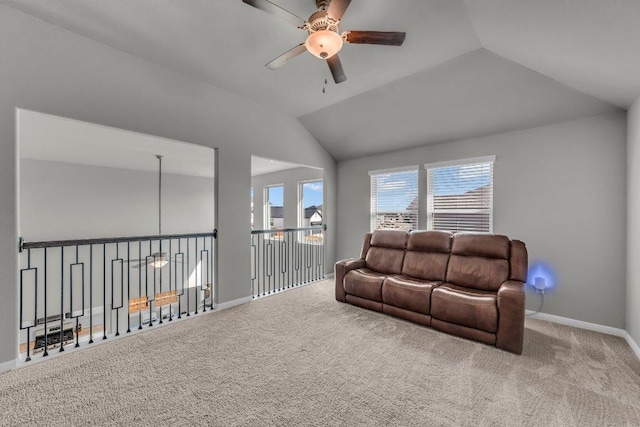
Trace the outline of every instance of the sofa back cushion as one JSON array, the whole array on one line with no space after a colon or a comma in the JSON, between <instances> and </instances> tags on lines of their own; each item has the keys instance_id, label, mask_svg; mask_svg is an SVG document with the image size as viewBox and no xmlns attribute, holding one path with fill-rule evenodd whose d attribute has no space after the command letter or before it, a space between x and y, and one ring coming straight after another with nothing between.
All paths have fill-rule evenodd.
<instances>
[{"instance_id":1,"label":"sofa back cushion","mask_svg":"<svg viewBox=\"0 0 640 427\"><path fill-rule=\"evenodd\" d=\"M407 245L407 249L402 268L402 274L408 276L426 280L443 281L445 280L450 251L452 234L444 231L412 231L409 235Z\"/></svg>"},{"instance_id":2,"label":"sofa back cushion","mask_svg":"<svg viewBox=\"0 0 640 427\"><path fill-rule=\"evenodd\" d=\"M373 233L369 232L365 234L363 245L361 251L361 259L365 259L370 247L371 242L372 234Z\"/></svg>"},{"instance_id":3,"label":"sofa back cushion","mask_svg":"<svg viewBox=\"0 0 640 427\"><path fill-rule=\"evenodd\" d=\"M407 231L397 230L375 230L372 234L369 248L366 254L365 261L366 267L374 271L387 274L400 274L402 270L402 266L404 258L408 235Z\"/></svg>"},{"instance_id":4,"label":"sofa back cushion","mask_svg":"<svg viewBox=\"0 0 640 427\"><path fill-rule=\"evenodd\" d=\"M448 265L446 277L447 282L457 285L485 291L497 291L501 284L509 279L510 270L509 266L510 242L508 236L478 233L460 233L453 236L451 254Z\"/></svg>"},{"instance_id":5,"label":"sofa back cushion","mask_svg":"<svg viewBox=\"0 0 640 427\"><path fill-rule=\"evenodd\" d=\"M510 261L510 280L514 280L523 282L527 282L528 264L528 255L526 247L522 241L516 240L511 240Z\"/></svg>"}]
</instances>

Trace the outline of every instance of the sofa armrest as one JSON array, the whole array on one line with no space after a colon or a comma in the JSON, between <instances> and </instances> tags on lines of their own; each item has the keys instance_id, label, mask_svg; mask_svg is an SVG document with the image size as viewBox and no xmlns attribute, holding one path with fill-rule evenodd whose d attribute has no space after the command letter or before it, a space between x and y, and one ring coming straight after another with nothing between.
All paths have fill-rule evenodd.
<instances>
[{"instance_id":1,"label":"sofa armrest","mask_svg":"<svg viewBox=\"0 0 640 427\"><path fill-rule=\"evenodd\" d=\"M347 272L354 269L361 268L365 266L365 259L347 259L336 262L335 267L334 273L335 279L335 299L342 302L346 302L346 297L343 280Z\"/></svg>"},{"instance_id":2,"label":"sofa armrest","mask_svg":"<svg viewBox=\"0 0 640 427\"><path fill-rule=\"evenodd\" d=\"M497 304L499 316L498 327L496 339L496 347L518 354L522 354L524 331L525 307L525 300L524 283L520 281L510 280L503 283L500 287L497 294Z\"/></svg>"}]
</instances>

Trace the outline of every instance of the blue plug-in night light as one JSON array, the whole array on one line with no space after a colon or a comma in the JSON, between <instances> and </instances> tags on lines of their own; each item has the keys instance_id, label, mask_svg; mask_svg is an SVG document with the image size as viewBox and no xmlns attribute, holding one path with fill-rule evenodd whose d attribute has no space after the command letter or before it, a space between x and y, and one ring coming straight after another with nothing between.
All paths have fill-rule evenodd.
<instances>
[{"instance_id":1,"label":"blue plug-in night light","mask_svg":"<svg viewBox=\"0 0 640 427\"><path fill-rule=\"evenodd\" d=\"M549 289L555 288L557 282L555 274L552 268L544 262L539 261L534 263L529 267L528 274L527 283L534 288L537 293L543 293Z\"/></svg>"}]
</instances>

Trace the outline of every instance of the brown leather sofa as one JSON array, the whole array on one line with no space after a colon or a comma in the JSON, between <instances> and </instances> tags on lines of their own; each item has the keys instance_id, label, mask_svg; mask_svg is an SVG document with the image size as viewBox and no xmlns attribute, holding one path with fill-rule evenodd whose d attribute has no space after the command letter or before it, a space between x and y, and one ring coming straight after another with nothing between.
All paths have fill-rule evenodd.
<instances>
[{"instance_id":1,"label":"brown leather sofa","mask_svg":"<svg viewBox=\"0 0 640 427\"><path fill-rule=\"evenodd\" d=\"M525 310L524 283L527 277L528 257L524 243L501 235L481 233L452 233L440 231L423 231L377 230L366 234L360 258L338 261L335 266L335 295L337 300L402 318L445 332L485 343L518 354L522 354Z\"/></svg>"}]
</instances>

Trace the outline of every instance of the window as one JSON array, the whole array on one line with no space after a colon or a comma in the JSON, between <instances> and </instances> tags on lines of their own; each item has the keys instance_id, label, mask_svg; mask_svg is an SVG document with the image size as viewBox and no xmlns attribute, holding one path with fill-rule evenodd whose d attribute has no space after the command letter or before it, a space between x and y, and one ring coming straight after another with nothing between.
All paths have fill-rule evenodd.
<instances>
[{"instance_id":1,"label":"window","mask_svg":"<svg viewBox=\"0 0 640 427\"><path fill-rule=\"evenodd\" d=\"M376 171L369 172L371 179L371 229L388 228L410 230L418 228L418 166L413 166L405 168Z\"/></svg>"},{"instance_id":2,"label":"window","mask_svg":"<svg viewBox=\"0 0 640 427\"><path fill-rule=\"evenodd\" d=\"M300 182L300 204L301 208L299 225L302 227L318 226L323 224L323 181L321 180Z\"/></svg>"},{"instance_id":3,"label":"window","mask_svg":"<svg viewBox=\"0 0 640 427\"><path fill-rule=\"evenodd\" d=\"M493 232L493 164L495 160L495 156L480 158L430 164L425 165L427 172L427 228L431 230Z\"/></svg>"},{"instance_id":4,"label":"window","mask_svg":"<svg viewBox=\"0 0 640 427\"><path fill-rule=\"evenodd\" d=\"M299 226L304 228L309 227L317 227L323 224L323 180L314 180L314 181L299 182L300 209L299 216ZM323 234L322 230L310 230L302 233L300 239L308 243L317 243L319 244L323 242Z\"/></svg>"},{"instance_id":5,"label":"window","mask_svg":"<svg viewBox=\"0 0 640 427\"><path fill-rule=\"evenodd\" d=\"M266 229L279 229L284 227L284 208L283 204L284 200L284 186L282 185L265 187L265 212L264 216L265 220L264 227Z\"/></svg>"}]
</instances>

